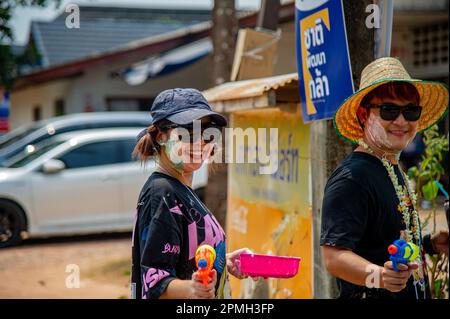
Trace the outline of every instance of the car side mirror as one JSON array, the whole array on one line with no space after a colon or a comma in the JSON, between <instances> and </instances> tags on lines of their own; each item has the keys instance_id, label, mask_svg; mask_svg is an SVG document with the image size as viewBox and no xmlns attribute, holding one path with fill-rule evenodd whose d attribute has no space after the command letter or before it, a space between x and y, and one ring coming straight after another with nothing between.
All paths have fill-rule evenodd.
<instances>
[{"instance_id":1,"label":"car side mirror","mask_svg":"<svg viewBox=\"0 0 450 319\"><path fill-rule=\"evenodd\" d=\"M66 167L64 163L60 160L54 159L50 159L43 164L42 169L43 173L46 174L54 174L59 172L65 169Z\"/></svg>"}]
</instances>

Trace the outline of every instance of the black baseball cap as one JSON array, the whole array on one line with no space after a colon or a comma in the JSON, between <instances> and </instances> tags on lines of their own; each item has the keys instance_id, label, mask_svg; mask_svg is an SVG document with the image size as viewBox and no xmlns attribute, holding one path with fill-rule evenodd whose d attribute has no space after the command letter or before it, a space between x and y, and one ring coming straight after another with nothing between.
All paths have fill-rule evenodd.
<instances>
[{"instance_id":1,"label":"black baseball cap","mask_svg":"<svg viewBox=\"0 0 450 319\"><path fill-rule=\"evenodd\" d=\"M227 126L227 119L222 115L216 112L212 111L211 107L206 100L202 93L196 89L190 88L176 88L163 91L156 97L151 107L150 111L152 118L152 126L163 120L168 120L176 124L183 125L187 125L206 116L211 117L215 124L222 127ZM137 141L146 134L147 128L138 134Z\"/></svg>"}]
</instances>

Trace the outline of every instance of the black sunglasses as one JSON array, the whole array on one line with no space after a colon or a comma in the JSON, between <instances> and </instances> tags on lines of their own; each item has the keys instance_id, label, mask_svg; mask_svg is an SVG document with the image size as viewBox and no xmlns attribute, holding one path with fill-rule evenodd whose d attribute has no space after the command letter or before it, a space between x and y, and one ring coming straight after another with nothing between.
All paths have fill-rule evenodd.
<instances>
[{"instance_id":1,"label":"black sunglasses","mask_svg":"<svg viewBox=\"0 0 450 319\"><path fill-rule=\"evenodd\" d=\"M370 105L370 107L375 108L380 108L380 117L384 120L388 121L392 121L396 120L401 113L406 121L414 122L419 120L422 111L422 107L417 105L411 104L404 106L400 106L395 104L389 103L386 103L378 105Z\"/></svg>"},{"instance_id":2,"label":"black sunglasses","mask_svg":"<svg viewBox=\"0 0 450 319\"><path fill-rule=\"evenodd\" d=\"M176 124L174 123L175 124L170 124L162 126L158 126L159 130L166 131L173 128L177 128L179 127L183 128L187 130L189 134L189 139L190 143L193 143L198 140L201 135L202 137L204 142L208 144L214 141L214 136L212 135L204 137L204 131L211 128L218 129L220 132L222 129L222 127L214 123L201 124L201 131L199 136L199 134L195 134L193 128L193 124L183 125ZM179 140L183 140L183 136L179 134Z\"/></svg>"}]
</instances>

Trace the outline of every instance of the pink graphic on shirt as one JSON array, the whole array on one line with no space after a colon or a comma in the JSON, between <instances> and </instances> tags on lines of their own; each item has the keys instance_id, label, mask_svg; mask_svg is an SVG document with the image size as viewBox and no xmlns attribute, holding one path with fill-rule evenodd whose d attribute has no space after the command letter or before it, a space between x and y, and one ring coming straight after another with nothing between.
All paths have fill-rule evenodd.
<instances>
[{"instance_id":1,"label":"pink graphic on shirt","mask_svg":"<svg viewBox=\"0 0 450 319\"><path fill-rule=\"evenodd\" d=\"M166 243L164 246L164 250L161 252L164 254L168 253L175 254L180 254L180 246L178 245L171 245L170 243Z\"/></svg>"},{"instance_id":2,"label":"pink graphic on shirt","mask_svg":"<svg viewBox=\"0 0 450 319\"><path fill-rule=\"evenodd\" d=\"M191 259L195 258L195 256L198 244L197 233L197 226L196 222L192 222L192 223L188 225L189 251L189 259Z\"/></svg>"},{"instance_id":3,"label":"pink graphic on shirt","mask_svg":"<svg viewBox=\"0 0 450 319\"><path fill-rule=\"evenodd\" d=\"M149 268L147 272L143 276L144 289L146 293L150 288L151 288L155 286L159 281L168 276L169 276L169 272L166 271L153 268Z\"/></svg>"},{"instance_id":4,"label":"pink graphic on shirt","mask_svg":"<svg viewBox=\"0 0 450 319\"><path fill-rule=\"evenodd\" d=\"M170 211L171 212L175 214L182 215L183 215L182 212L178 206L177 205L175 206L174 207L169 209Z\"/></svg>"},{"instance_id":5,"label":"pink graphic on shirt","mask_svg":"<svg viewBox=\"0 0 450 319\"><path fill-rule=\"evenodd\" d=\"M223 230L215 219L214 216L209 215L205 215L207 216L204 216L205 228L205 239L204 243L212 246L215 247L222 241L224 241L224 235L225 235Z\"/></svg>"}]
</instances>

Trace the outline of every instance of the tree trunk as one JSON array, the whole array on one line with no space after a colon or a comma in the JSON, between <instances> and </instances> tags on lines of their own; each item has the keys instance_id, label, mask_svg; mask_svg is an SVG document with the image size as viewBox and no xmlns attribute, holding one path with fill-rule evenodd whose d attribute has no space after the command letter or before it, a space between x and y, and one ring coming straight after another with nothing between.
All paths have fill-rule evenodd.
<instances>
[{"instance_id":1,"label":"tree trunk","mask_svg":"<svg viewBox=\"0 0 450 319\"><path fill-rule=\"evenodd\" d=\"M352 152L353 146L338 136L334 128L331 120L325 121L316 121L311 124L311 163L312 185L313 231L314 259L314 298L334 298L337 294L337 289L336 280L329 275L324 265L320 244L321 211L322 207L323 193L327 179L345 157ZM366 15L366 8L369 4L373 4L371 0L343 0L348 43L353 79L356 91L359 87L360 75L363 68L373 60L374 44L374 30L366 27L365 23Z\"/></svg>"}]
</instances>

